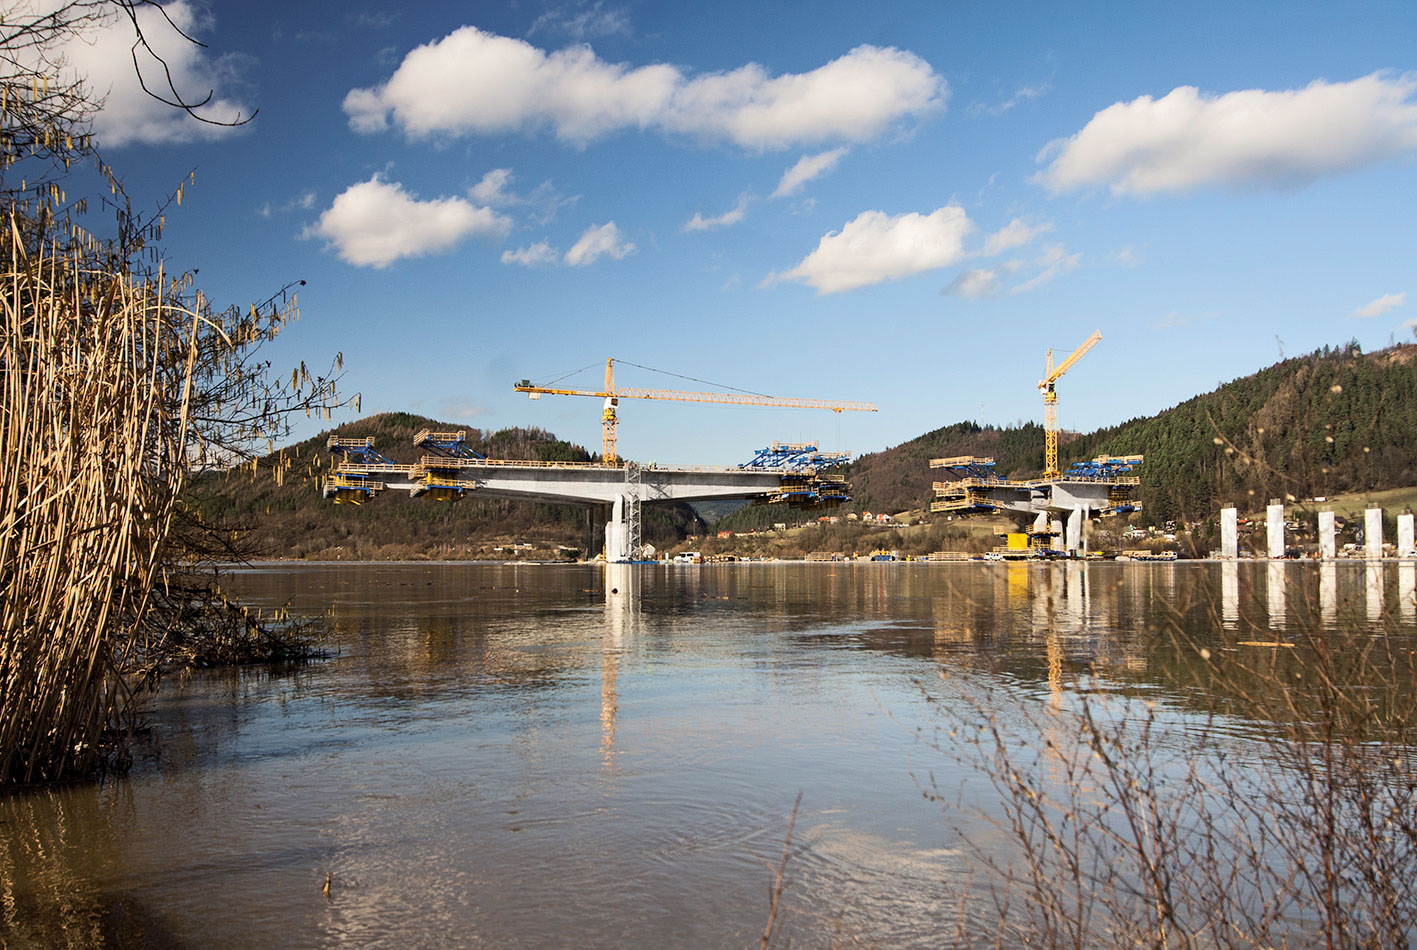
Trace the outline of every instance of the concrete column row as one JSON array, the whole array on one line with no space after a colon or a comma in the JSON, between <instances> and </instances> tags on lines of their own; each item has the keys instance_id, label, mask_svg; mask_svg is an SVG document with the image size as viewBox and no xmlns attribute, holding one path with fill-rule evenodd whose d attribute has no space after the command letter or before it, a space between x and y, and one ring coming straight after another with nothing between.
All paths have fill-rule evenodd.
<instances>
[{"instance_id":1,"label":"concrete column row","mask_svg":"<svg viewBox=\"0 0 1417 950\"><path fill-rule=\"evenodd\" d=\"M1285 553L1284 520L1284 504L1272 504L1267 507L1267 556L1272 559L1283 558ZM1364 554L1366 558L1377 559L1382 557L1383 535L1383 514L1380 508L1365 509ZM1226 508L1221 510L1221 557L1231 559L1238 558L1238 517L1236 508ZM1397 516L1397 556L1401 558L1417 558L1417 541L1414 537L1414 514L1408 513ZM1334 512L1322 510L1318 517L1319 539L1320 558L1331 559L1337 556Z\"/></svg>"}]
</instances>

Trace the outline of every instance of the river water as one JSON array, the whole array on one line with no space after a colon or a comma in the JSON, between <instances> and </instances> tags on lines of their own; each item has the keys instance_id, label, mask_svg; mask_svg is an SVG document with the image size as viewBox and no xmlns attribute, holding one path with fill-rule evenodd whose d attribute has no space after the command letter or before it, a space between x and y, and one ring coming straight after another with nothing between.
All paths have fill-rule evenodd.
<instances>
[{"instance_id":1,"label":"river water","mask_svg":"<svg viewBox=\"0 0 1417 950\"><path fill-rule=\"evenodd\" d=\"M1410 638L1417 623L1417 564L1071 564L887 563L588 566L393 564L259 565L233 573L227 585L252 603L329 613L331 658L283 670L216 671L165 679L130 773L104 783L0 798L0 937L9 946L756 947L768 920L770 887L800 792L775 934L793 945L939 946L956 929L960 889L974 871L963 834L988 848L988 827L927 798L922 788L954 789L987 812L989 792L940 749L945 721L961 715L954 676L986 682L999 716L1049 702L1078 679L1141 691L1186 716L1199 704L1194 644L1261 651L1310 631L1357 630ZM1235 719L1234 742L1253 742L1264 726Z\"/></svg>"}]
</instances>

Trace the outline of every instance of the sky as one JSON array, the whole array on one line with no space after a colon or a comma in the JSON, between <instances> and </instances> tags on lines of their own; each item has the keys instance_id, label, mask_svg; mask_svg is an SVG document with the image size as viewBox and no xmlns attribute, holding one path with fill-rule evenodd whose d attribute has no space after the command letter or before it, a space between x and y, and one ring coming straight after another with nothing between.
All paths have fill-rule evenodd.
<instances>
[{"instance_id":1,"label":"sky","mask_svg":"<svg viewBox=\"0 0 1417 950\"><path fill-rule=\"evenodd\" d=\"M658 463L737 464L771 441L816 441L829 451L876 452L960 419L998 425L1043 419L1038 383L1049 347L1059 361L1098 329L1103 339L1057 383L1061 425L1081 432L1157 412L1280 359L1356 339L1367 351L1413 339L1417 316L1417 5L1405 0L1342 3L765 2L300 2L172 0L167 16L205 46L190 46L150 16L147 33L190 100L211 94L209 116L256 116L238 128L201 124L144 97L133 81L128 39L113 31L68 50L71 65L108 96L94 135L140 207L154 207L190 175L180 208L169 208L163 247L170 268L193 269L209 298L243 306L300 280L300 319L267 349L277 374L344 355L343 389L362 394L362 413L405 410L480 429L537 425L596 451L600 441L598 400L549 396L533 402L510 388L524 378L599 389L606 357L617 358L620 385L875 402L878 414L623 401L620 411L620 455Z\"/></svg>"}]
</instances>

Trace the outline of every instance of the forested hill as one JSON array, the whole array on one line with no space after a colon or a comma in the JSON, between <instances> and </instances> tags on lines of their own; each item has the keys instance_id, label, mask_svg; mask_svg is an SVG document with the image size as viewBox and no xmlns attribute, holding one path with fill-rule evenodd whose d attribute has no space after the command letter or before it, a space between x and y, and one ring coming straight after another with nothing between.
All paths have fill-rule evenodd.
<instances>
[{"instance_id":1,"label":"forested hill","mask_svg":"<svg viewBox=\"0 0 1417 950\"><path fill-rule=\"evenodd\" d=\"M1210 515L1226 503L1254 509L1273 497L1303 497L1408 486L1417 483L1417 344L1398 345L1368 355L1352 344L1288 359L1159 413L1086 434L1063 433L1060 449L1060 465L1102 454L1144 454L1146 461L1139 471L1148 516L1160 520L1181 516L1194 519ZM1036 424L1001 429L964 422L938 429L896 447L860 457L849 469L858 510L900 511L928 504L935 475L928 467L929 458L959 455L994 456L1000 475L1036 475L1043 466L1043 430Z\"/></svg>"},{"instance_id":2,"label":"forested hill","mask_svg":"<svg viewBox=\"0 0 1417 950\"><path fill-rule=\"evenodd\" d=\"M383 413L352 422L281 450L256 464L197 479L188 496L205 516L244 527L241 540L252 548L248 556L371 559L437 557L512 556L511 543L534 543L518 556L554 557L560 544L585 551L585 509L573 506L502 500L477 500L474 494L454 503L411 497L404 491L388 491L360 506L334 504L321 496L321 485L332 464L326 446L330 434L352 438L374 437L374 449L394 461L412 462L423 454L412 442L419 430L466 431L468 446L492 458L549 461L590 461L590 453L539 428L511 428L489 432L406 413ZM643 529L646 540L659 545L705 529L688 505L657 505L644 508ZM281 478L275 477L278 465L288 465Z\"/></svg>"}]
</instances>

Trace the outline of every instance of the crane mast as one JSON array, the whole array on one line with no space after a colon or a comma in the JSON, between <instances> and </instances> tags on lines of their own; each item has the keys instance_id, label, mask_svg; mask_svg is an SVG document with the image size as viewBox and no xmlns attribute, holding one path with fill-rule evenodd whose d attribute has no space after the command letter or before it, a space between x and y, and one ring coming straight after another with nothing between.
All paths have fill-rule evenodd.
<instances>
[{"instance_id":1,"label":"crane mast","mask_svg":"<svg viewBox=\"0 0 1417 950\"><path fill-rule=\"evenodd\" d=\"M787 408L825 409L839 413L845 411L877 411L876 405L869 403L764 396L742 393L720 393L634 388L617 388L614 380L613 357L606 360L604 389L599 391L535 386L527 379L514 384L514 391L525 392L534 399L546 394L593 397L603 399L602 420L602 454L605 465L618 465L617 442L617 409L620 398L654 400L702 402L729 405L748 405Z\"/></svg>"},{"instance_id":2,"label":"crane mast","mask_svg":"<svg viewBox=\"0 0 1417 950\"><path fill-rule=\"evenodd\" d=\"M1058 434L1056 381L1084 355L1102 339L1099 329L1093 334L1056 368L1053 364L1053 352L1051 348L1047 351L1044 378L1038 382L1038 387L1043 393L1045 412L1045 469L1042 476L1046 479L1058 478L1061 474L1058 465Z\"/></svg>"}]
</instances>

